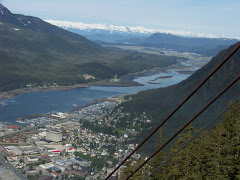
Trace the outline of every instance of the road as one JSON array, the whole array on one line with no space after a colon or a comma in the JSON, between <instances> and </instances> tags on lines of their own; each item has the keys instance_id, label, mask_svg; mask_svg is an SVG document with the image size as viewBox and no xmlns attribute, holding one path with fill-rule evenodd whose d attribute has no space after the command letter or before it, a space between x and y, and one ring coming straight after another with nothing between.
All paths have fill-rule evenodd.
<instances>
[{"instance_id":1,"label":"road","mask_svg":"<svg viewBox=\"0 0 240 180\"><path fill-rule=\"evenodd\" d=\"M19 178L23 180L27 180L27 178L17 170L14 166L4 159L5 153L0 150L0 162L6 167L16 174Z\"/></svg>"},{"instance_id":2,"label":"road","mask_svg":"<svg viewBox=\"0 0 240 180\"><path fill-rule=\"evenodd\" d=\"M37 129L37 128L35 125L34 127L30 127L22 128L21 130L10 132L7 134L1 135L0 137L8 136L9 135L22 132L29 131Z\"/></svg>"}]
</instances>

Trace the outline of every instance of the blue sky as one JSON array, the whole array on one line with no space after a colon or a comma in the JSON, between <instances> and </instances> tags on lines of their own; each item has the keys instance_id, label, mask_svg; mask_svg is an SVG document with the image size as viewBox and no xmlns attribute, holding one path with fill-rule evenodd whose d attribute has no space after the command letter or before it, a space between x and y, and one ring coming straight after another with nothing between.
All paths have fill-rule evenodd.
<instances>
[{"instance_id":1,"label":"blue sky","mask_svg":"<svg viewBox=\"0 0 240 180\"><path fill-rule=\"evenodd\" d=\"M50 19L62 20L79 21L87 23L107 23L117 25L140 25L148 27L160 28L168 30L180 30L196 32L209 33L220 35L224 35L228 37L240 37L240 23L238 23L238 19L240 7L240 0L0 0L0 2L8 8L14 13L19 13L27 15L37 16L43 19Z\"/></svg>"}]
</instances>

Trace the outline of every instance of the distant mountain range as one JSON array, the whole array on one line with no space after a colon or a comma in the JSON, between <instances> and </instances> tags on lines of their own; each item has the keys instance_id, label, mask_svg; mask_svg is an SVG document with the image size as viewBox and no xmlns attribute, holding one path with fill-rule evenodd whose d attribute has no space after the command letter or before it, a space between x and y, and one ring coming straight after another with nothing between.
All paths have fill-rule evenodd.
<instances>
[{"instance_id":1,"label":"distant mountain range","mask_svg":"<svg viewBox=\"0 0 240 180\"><path fill-rule=\"evenodd\" d=\"M0 4L0 92L5 91L32 86L36 87L40 86L61 85L61 86L85 83L91 81L96 81L113 78L116 74L120 76L135 72L153 68L167 66L176 63L176 57L159 56L133 52L129 52L117 51L106 49L78 34L73 33L48 23L38 18L30 16L26 16L18 14L12 14L7 8ZM84 77L91 77L90 79Z\"/></svg>"},{"instance_id":2,"label":"distant mountain range","mask_svg":"<svg viewBox=\"0 0 240 180\"><path fill-rule=\"evenodd\" d=\"M62 21L58 20L53 20L49 19L51 20L44 20L49 23L72 31L76 31L80 32L85 35L90 34L109 34L109 33L113 34L132 35L137 36L135 35L148 36L155 33L158 33L171 34L175 35L189 37L194 37L215 38L225 38L222 36L220 36L207 33L196 33L187 31L177 30L164 30L160 29L148 28L141 26L122 26L107 24L90 24L79 22ZM228 39L236 39L236 37L231 37Z\"/></svg>"},{"instance_id":3,"label":"distant mountain range","mask_svg":"<svg viewBox=\"0 0 240 180\"><path fill-rule=\"evenodd\" d=\"M72 32L80 34L93 41L101 45L125 45L129 46L134 45L134 46L153 47L168 49L174 50L182 52L192 52L204 55L211 56L215 56L220 50L224 49L238 41L238 39L224 38L210 34L196 33L180 31L170 31L155 29L151 29L140 26L133 27L127 26L118 26L106 24L87 24L79 22L56 21L54 20L46 20L46 21L59 27L63 28Z\"/></svg>"}]
</instances>

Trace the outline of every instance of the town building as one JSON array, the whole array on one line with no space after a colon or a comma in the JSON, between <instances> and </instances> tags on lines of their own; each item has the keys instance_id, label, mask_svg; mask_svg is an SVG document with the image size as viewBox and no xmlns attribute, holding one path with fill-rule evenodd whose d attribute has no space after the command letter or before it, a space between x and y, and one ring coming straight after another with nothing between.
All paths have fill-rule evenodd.
<instances>
[{"instance_id":1,"label":"town building","mask_svg":"<svg viewBox=\"0 0 240 180\"><path fill-rule=\"evenodd\" d=\"M9 125L9 128L12 129L19 130L21 128L19 126L13 125Z\"/></svg>"},{"instance_id":2,"label":"town building","mask_svg":"<svg viewBox=\"0 0 240 180\"><path fill-rule=\"evenodd\" d=\"M50 141L58 142L62 141L62 133L58 131L50 131L46 132L46 139Z\"/></svg>"},{"instance_id":3,"label":"town building","mask_svg":"<svg viewBox=\"0 0 240 180\"><path fill-rule=\"evenodd\" d=\"M84 177L85 176L88 174L88 169L86 167L78 165L74 165L72 164L68 166L66 172L68 174L73 174L75 175Z\"/></svg>"},{"instance_id":4,"label":"town building","mask_svg":"<svg viewBox=\"0 0 240 180\"><path fill-rule=\"evenodd\" d=\"M23 152L18 148L15 146L7 146L5 147L4 148L5 152L8 154L17 155L15 156L22 155Z\"/></svg>"},{"instance_id":5,"label":"town building","mask_svg":"<svg viewBox=\"0 0 240 180\"><path fill-rule=\"evenodd\" d=\"M28 156L27 159L29 162L37 162L39 158L37 157L32 156Z\"/></svg>"}]
</instances>

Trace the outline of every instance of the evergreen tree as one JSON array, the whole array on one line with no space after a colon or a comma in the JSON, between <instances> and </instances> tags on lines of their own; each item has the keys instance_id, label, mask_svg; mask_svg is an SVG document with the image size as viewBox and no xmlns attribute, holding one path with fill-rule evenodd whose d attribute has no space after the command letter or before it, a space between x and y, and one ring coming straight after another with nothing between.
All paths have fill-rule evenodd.
<instances>
[{"instance_id":1,"label":"evergreen tree","mask_svg":"<svg viewBox=\"0 0 240 180\"><path fill-rule=\"evenodd\" d=\"M135 162L134 163L129 160L126 163L126 167L122 168L122 170L120 172L120 178L118 179L123 180L125 180L135 169L139 167L139 165L143 163L144 161L143 157L142 159L139 160ZM149 167L150 166L146 165L144 166L131 177L131 180L136 180L143 179L148 176L149 171Z\"/></svg>"},{"instance_id":2,"label":"evergreen tree","mask_svg":"<svg viewBox=\"0 0 240 180\"><path fill-rule=\"evenodd\" d=\"M239 163L240 135L240 104L237 103L231 107L224 115L224 122L214 128L211 132L209 136L208 149L204 149L211 154L211 155L206 162L206 166L209 167L209 172L207 176L210 177L216 177L219 179L234 179L238 177L239 171L239 167L240 163Z\"/></svg>"},{"instance_id":3,"label":"evergreen tree","mask_svg":"<svg viewBox=\"0 0 240 180\"><path fill-rule=\"evenodd\" d=\"M181 151L175 156L174 156L169 164L169 169L168 167L164 178L168 179L169 178L178 179L182 177L188 177L190 173L192 166L192 153L191 148L185 148L185 149ZM192 131L194 130L192 126L190 124L186 129L178 138L172 147L170 151L170 155L174 153L185 143L192 138Z\"/></svg>"},{"instance_id":4,"label":"evergreen tree","mask_svg":"<svg viewBox=\"0 0 240 180\"><path fill-rule=\"evenodd\" d=\"M159 175L159 174L154 177L156 179L240 179L240 102L238 102L229 109L224 115L224 121L218 125L217 125L209 132L207 131L200 134L197 139L188 144L184 149L174 156L164 169L164 173ZM169 156L170 155L177 151L183 144L190 140L192 136L193 128L189 126L182 135L178 136L178 138L172 146L169 152Z\"/></svg>"},{"instance_id":5,"label":"evergreen tree","mask_svg":"<svg viewBox=\"0 0 240 180\"><path fill-rule=\"evenodd\" d=\"M155 155L151 161L151 169L150 167L151 171L152 172L162 164L166 158L165 152L161 150L157 155ZM161 167L157 172L153 174L152 179L161 179L165 173L164 171L165 171L164 167ZM163 142L162 131L162 127L159 131L159 137L157 142L156 149L157 149L162 146Z\"/></svg>"},{"instance_id":6,"label":"evergreen tree","mask_svg":"<svg viewBox=\"0 0 240 180\"><path fill-rule=\"evenodd\" d=\"M130 174L133 170L131 163L131 161L129 160L127 160L124 167L120 170L120 178L118 179L122 180L125 180Z\"/></svg>"},{"instance_id":7,"label":"evergreen tree","mask_svg":"<svg viewBox=\"0 0 240 180\"><path fill-rule=\"evenodd\" d=\"M214 128L208 131L203 132L194 140L178 153L164 166L151 177L151 179L220 179L240 179L240 101L233 105L224 115L224 120L221 124L216 124ZM131 179L144 179L149 173L153 171L167 159L166 155L162 150L152 159L150 166L146 165L137 172ZM176 152L181 146L191 139L194 131L196 130L190 125L180 134L172 146L168 153L169 156ZM142 159L135 164L127 160L126 167L121 170L121 179L125 179L144 161ZM159 134L159 139L157 143L157 147L162 146L162 134L160 129Z\"/></svg>"}]
</instances>

